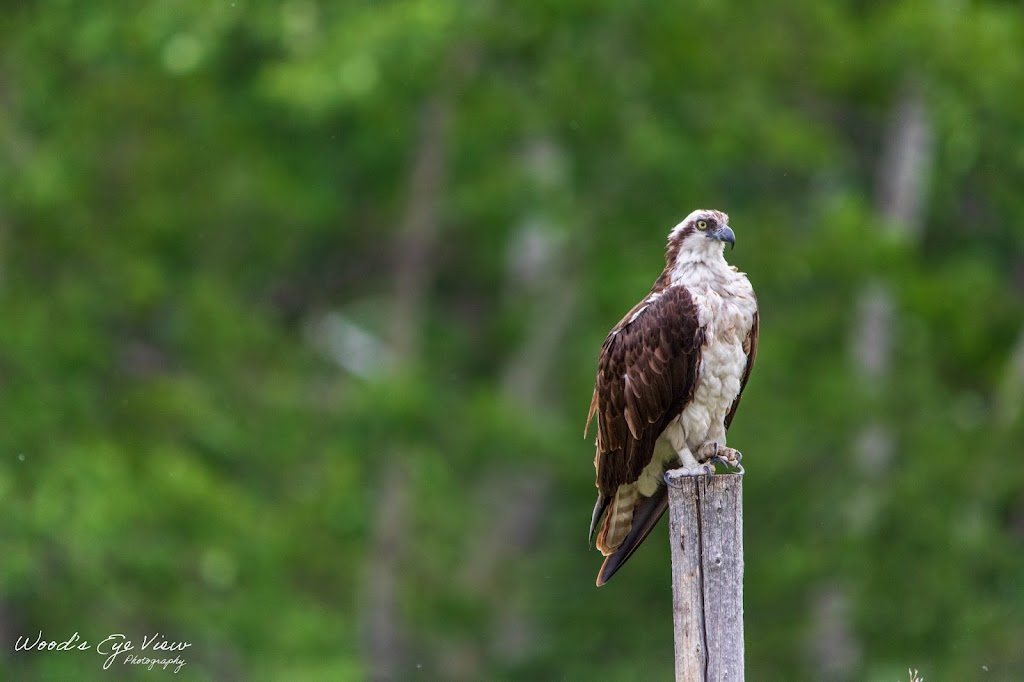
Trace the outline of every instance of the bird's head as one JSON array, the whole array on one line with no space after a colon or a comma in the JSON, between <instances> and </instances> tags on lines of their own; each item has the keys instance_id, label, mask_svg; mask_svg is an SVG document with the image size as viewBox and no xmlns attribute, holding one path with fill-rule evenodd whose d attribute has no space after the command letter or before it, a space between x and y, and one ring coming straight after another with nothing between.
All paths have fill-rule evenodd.
<instances>
[{"instance_id":1,"label":"bird's head","mask_svg":"<svg viewBox=\"0 0 1024 682\"><path fill-rule=\"evenodd\" d=\"M692 212L671 230L669 237L669 246L678 245L681 250L705 252L721 252L725 243L735 246L735 235L728 223L728 214L715 210L699 209Z\"/></svg>"},{"instance_id":2,"label":"bird's head","mask_svg":"<svg viewBox=\"0 0 1024 682\"><path fill-rule=\"evenodd\" d=\"M683 261L709 261L721 258L725 243L735 246L735 235L728 223L728 215L717 210L699 209L692 212L670 231L667 247L667 260L669 265Z\"/></svg>"}]
</instances>

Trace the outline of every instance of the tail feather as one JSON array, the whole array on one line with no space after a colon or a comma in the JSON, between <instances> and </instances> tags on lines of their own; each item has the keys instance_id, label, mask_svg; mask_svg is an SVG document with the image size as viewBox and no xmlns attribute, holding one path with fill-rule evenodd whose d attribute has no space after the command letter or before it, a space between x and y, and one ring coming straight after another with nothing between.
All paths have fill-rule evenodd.
<instances>
[{"instance_id":1,"label":"tail feather","mask_svg":"<svg viewBox=\"0 0 1024 682\"><path fill-rule=\"evenodd\" d=\"M588 542L593 542L594 535L598 522L608 506L611 499L612 498L599 492L592 515L592 519L588 537Z\"/></svg>"},{"instance_id":2,"label":"tail feather","mask_svg":"<svg viewBox=\"0 0 1024 682\"><path fill-rule=\"evenodd\" d=\"M607 556L599 572L596 583L598 587L605 584L628 559L644 540L655 526L667 508L668 491L666 486L659 486L651 497L638 496L638 500L633 504L631 524L627 535L612 553ZM609 512L598 538L598 548L602 547L602 540L605 536L613 513ZM620 501L616 497L616 504Z\"/></svg>"},{"instance_id":3,"label":"tail feather","mask_svg":"<svg viewBox=\"0 0 1024 682\"><path fill-rule=\"evenodd\" d=\"M632 527L634 508L639 504L641 496L635 485L626 484L619 487L612 497L604 514L604 518L597 536L596 543L597 547L606 557L617 550L629 533Z\"/></svg>"}]
</instances>

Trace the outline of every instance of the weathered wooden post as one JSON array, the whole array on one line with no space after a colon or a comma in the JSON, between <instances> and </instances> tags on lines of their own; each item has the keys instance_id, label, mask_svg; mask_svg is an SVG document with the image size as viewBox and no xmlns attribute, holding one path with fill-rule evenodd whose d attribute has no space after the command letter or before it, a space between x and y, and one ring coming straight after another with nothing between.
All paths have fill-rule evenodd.
<instances>
[{"instance_id":1,"label":"weathered wooden post","mask_svg":"<svg viewBox=\"0 0 1024 682\"><path fill-rule=\"evenodd\" d=\"M744 681L742 490L742 475L722 474L709 478L704 476L675 479L669 486L669 513L673 586L673 612L675 639L675 678L677 682Z\"/></svg>"}]
</instances>

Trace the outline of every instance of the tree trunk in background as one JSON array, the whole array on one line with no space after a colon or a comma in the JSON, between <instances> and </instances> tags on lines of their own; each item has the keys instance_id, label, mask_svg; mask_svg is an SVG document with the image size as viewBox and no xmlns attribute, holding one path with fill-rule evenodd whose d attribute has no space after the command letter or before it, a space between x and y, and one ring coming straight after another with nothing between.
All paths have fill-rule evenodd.
<instances>
[{"instance_id":1,"label":"tree trunk in background","mask_svg":"<svg viewBox=\"0 0 1024 682\"><path fill-rule=\"evenodd\" d=\"M810 618L812 625L813 636L807 643L807 653L814 663L815 679L826 680L843 680L851 678L862 657L862 647L852 630L850 619L850 601L845 590L839 584L827 583L817 587L813 593Z\"/></svg>"},{"instance_id":2,"label":"tree trunk in background","mask_svg":"<svg viewBox=\"0 0 1024 682\"><path fill-rule=\"evenodd\" d=\"M442 227L441 210L447 172L447 154L452 140L453 110L460 91L477 67L479 49L472 45L455 45L441 66L438 86L424 104L419 117L419 137L411 164L408 183L408 198L394 244L395 281L390 340L400 363L417 361L426 304L437 269L436 247Z\"/></svg>"},{"instance_id":3,"label":"tree trunk in background","mask_svg":"<svg viewBox=\"0 0 1024 682\"><path fill-rule=\"evenodd\" d=\"M17 172L24 166L33 153L31 140L25 136L18 126L10 99L10 88L6 74L0 72L0 113L6 118L6 125L0 138L0 157L5 165ZM0 205L0 289L4 285L6 278L6 250L8 234L10 229L6 216L7 205Z\"/></svg>"},{"instance_id":4,"label":"tree trunk in background","mask_svg":"<svg viewBox=\"0 0 1024 682\"><path fill-rule=\"evenodd\" d=\"M542 409L547 392L545 382L558 358L558 349L568 330L578 295L578 281L568 271L564 231L549 206L560 204L567 191L567 179L565 153L557 142L547 137L537 137L526 142L523 158L526 174L533 182L532 193L539 198L533 214L525 216L508 249L506 287L506 298L514 302L529 300L532 308L526 316L529 321L524 342L509 362L503 377L504 392L525 405Z\"/></svg>"},{"instance_id":5,"label":"tree trunk in background","mask_svg":"<svg viewBox=\"0 0 1024 682\"><path fill-rule=\"evenodd\" d=\"M924 201L933 163L933 132L921 84L913 83L903 94L897 105L893 121L889 129L879 170L878 197L878 211L887 220L882 229L894 230L913 240L919 240L924 226L923 219Z\"/></svg>"},{"instance_id":6,"label":"tree trunk in background","mask_svg":"<svg viewBox=\"0 0 1024 682\"><path fill-rule=\"evenodd\" d=\"M919 241L923 226L924 200L933 159L933 133L922 88L918 83L912 83L897 100L890 125L883 139L883 152L878 169L877 206L882 230L898 233L907 242ZM853 361L870 394L880 399L888 389L896 307L889 283L876 279L865 283L859 298L852 347ZM843 680L851 678L859 662L861 648L848 621L848 598L842 585L835 584L819 590L812 609L814 639L810 647L816 672L821 679ZM873 418L863 425L853 441L855 462L861 476L850 510L849 521L853 529L870 524L877 506L877 488L889 467L894 449L893 437L888 424Z\"/></svg>"},{"instance_id":7,"label":"tree trunk in background","mask_svg":"<svg viewBox=\"0 0 1024 682\"><path fill-rule=\"evenodd\" d=\"M440 210L445 174L446 152L449 142L452 115L450 97L436 92L426 103L420 117L420 139L413 161L409 182L409 197L399 229L395 246L395 286L393 310L391 317L391 343L401 365L414 360L418 354L425 302L436 268L435 249L440 229Z\"/></svg>"},{"instance_id":8,"label":"tree trunk in background","mask_svg":"<svg viewBox=\"0 0 1024 682\"><path fill-rule=\"evenodd\" d=\"M405 367L416 362L419 358L421 329L425 315L425 307L436 267L434 252L440 228L440 209L451 124L451 102L448 94L435 94L425 104L421 113L419 141L412 160L406 208L398 232L395 248L394 298L391 315L390 340L397 366ZM392 463L382 469L386 474L377 484L379 505L374 511L375 525L367 564L365 613L367 662L372 680L382 682L401 679L407 657L398 606L400 595L400 558L405 552L409 489L408 475L400 473L401 455L391 455Z\"/></svg>"},{"instance_id":9,"label":"tree trunk in background","mask_svg":"<svg viewBox=\"0 0 1024 682\"><path fill-rule=\"evenodd\" d=\"M419 134L409 171L408 196L394 245L394 294L390 323L390 340L397 368L408 367L420 360L422 332L437 268L436 249L442 227L441 213L447 172L447 153L452 143L453 111L458 93L476 64L476 49L456 46L442 65L437 88L424 104L419 115ZM379 483L381 504L375 511L376 523L368 565L368 593L365 618L368 624L367 658L372 680L401 680L408 662L398 607L401 586L399 557L406 554L408 515L412 506L409 475L391 473ZM402 454L397 453L390 458L401 468Z\"/></svg>"},{"instance_id":10,"label":"tree trunk in background","mask_svg":"<svg viewBox=\"0 0 1024 682\"><path fill-rule=\"evenodd\" d=\"M1003 375L996 404L997 408L996 412L1001 426L1009 427L1019 422L1024 411L1024 329L1022 329L1018 340L1009 358L1006 370Z\"/></svg>"},{"instance_id":11,"label":"tree trunk in background","mask_svg":"<svg viewBox=\"0 0 1024 682\"><path fill-rule=\"evenodd\" d=\"M429 281L433 278L433 251L439 228L439 207L450 114L450 104L436 96L425 105L422 116L420 144L413 162L407 206L396 247L395 295L391 321L391 341L399 367L406 366L418 357L420 329L424 315L423 308ZM376 522L367 568L366 642L371 681L384 682L400 679L406 657L398 610L400 556L404 553L408 490L409 481L395 469L386 466L384 479L379 482L378 507L373 511ZM393 467L398 467L401 457L394 457Z\"/></svg>"},{"instance_id":12,"label":"tree trunk in background","mask_svg":"<svg viewBox=\"0 0 1024 682\"><path fill-rule=\"evenodd\" d=\"M398 603L400 589L398 575L407 538L408 480L404 470L396 465L385 469L385 476L381 482L374 514L375 524L365 579L364 631L366 642L369 678L375 682L386 682L400 679L406 657L406 646L399 622Z\"/></svg>"},{"instance_id":13,"label":"tree trunk in background","mask_svg":"<svg viewBox=\"0 0 1024 682\"><path fill-rule=\"evenodd\" d=\"M1024 328L1022 326L1018 340L1008 359L1007 368L1000 386L997 401L997 415L1002 426L1009 427L1020 422L1024 411ZM1019 255L1015 256L1012 283L1018 292L1024 292L1024 256Z\"/></svg>"},{"instance_id":14,"label":"tree trunk in background","mask_svg":"<svg viewBox=\"0 0 1024 682\"><path fill-rule=\"evenodd\" d=\"M898 233L906 243L919 241L923 226L923 204L932 163L932 131L921 87L915 84L903 92L897 103L892 122L884 139L883 153L878 174L878 213L884 218L880 223L882 230ZM893 326L896 311L890 284L875 279L865 285L859 300L859 318L855 330L854 353L858 374L872 393L881 397L887 389L893 342ZM888 468L893 447L887 424L873 421L866 425L855 442L857 460L863 472L870 477L880 476Z\"/></svg>"},{"instance_id":15,"label":"tree trunk in background","mask_svg":"<svg viewBox=\"0 0 1024 682\"><path fill-rule=\"evenodd\" d=\"M566 254L558 223L548 207L566 193L565 155L556 142L545 136L527 140L523 154L524 174L533 181L533 213L525 216L507 248L506 302L516 307L528 300L531 309L524 316L528 321L523 341L506 365L502 380L504 394L527 409L538 413L544 409L548 388L546 382L559 357L558 352L570 324L578 290L576 279L566 276ZM549 473L538 470L519 474L500 470L482 478L476 488L483 521L468 548L460 582L471 592L491 602L492 622L488 645L493 658L512 664L529 656L537 641L536 626L522 606L523 600L506 592L503 571L527 555L537 539L552 482ZM478 666L486 654L468 643L454 643L443 650L439 668L449 680L479 680L484 673Z\"/></svg>"},{"instance_id":16,"label":"tree trunk in background","mask_svg":"<svg viewBox=\"0 0 1024 682\"><path fill-rule=\"evenodd\" d=\"M468 595L472 595L488 606L492 619L486 638L471 642L451 640L439 648L440 659L436 669L443 679L472 681L486 678L486 671L480 667L488 655L505 663L514 664L529 656L537 643L537 628L523 606L529 602L524 595L509 591L510 586L525 584L508 578L510 572L519 573L521 559L529 557L537 541L547 508L551 484L550 476L542 471L519 471L501 468L486 475L477 484L475 508L479 510L479 523L467 525L473 530L466 535L465 559L455 580Z\"/></svg>"},{"instance_id":17,"label":"tree trunk in background","mask_svg":"<svg viewBox=\"0 0 1024 682\"><path fill-rule=\"evenodd\" d=\"M527 338L516 355L510 362L505 372L503 382L505 392L523 404L542 409L546 401L545 381L558 358L558 350L565 337L572 318L571 313L577 303L578 291L572 282L565 282L566 286L552 290L542 305L536 306L530 317L532 321Z\"/></svg>"}]
</instances>

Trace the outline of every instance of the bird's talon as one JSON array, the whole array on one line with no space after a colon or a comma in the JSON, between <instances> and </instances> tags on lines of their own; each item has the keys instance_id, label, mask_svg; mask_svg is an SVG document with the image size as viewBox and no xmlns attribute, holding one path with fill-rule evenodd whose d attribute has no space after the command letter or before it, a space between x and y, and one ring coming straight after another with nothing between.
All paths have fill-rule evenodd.
<instances>
[{"instance_id":1,"label":"bird's talon","mask_svg":"<svg viewBox=\"0 0 1024 682\"><path fill-rule=\"evenodd\" d=\"M721 454L717 454L707 461L712 464L721 464L724 468L726 473L730 473L742 475L745 473L743 468L740 463L742 459L742 455L739 451L729 448L721 448Z\"/></svg>"},{"instance_id":2,"label":"bird's talon","mask_svg":"<svg viewBox=\"0 0 1024 682\"><path fill-rule=\"evenodd\" d=\"M675 469L671 469L665 472L664 479L668 485L672 485L675 480L684 477L692 477L707 476L709 479L714 473L714 467L706 462L702 464L698 464L692 467L680 467Z\"/></svg>"},{"instance_id":3,"label":"bird's talon","mask_svg":"<svg viewBox=\"0 0 1024 682\"><path fill-rule=\"evenodd\" d=\"M715 445L715 455L708 461L721 463L724 467L726 473L734 473L738 470L742 473L742 468L740 464L743 455L738 451L732 448L721 446Z\"/></svg>"}]
</instances>

